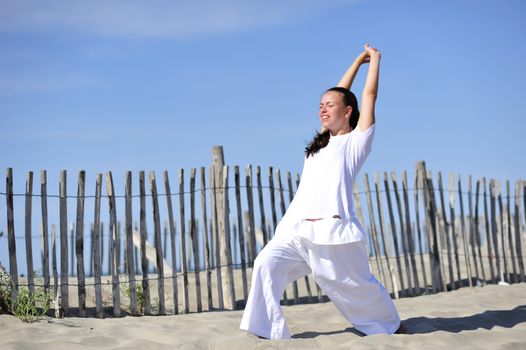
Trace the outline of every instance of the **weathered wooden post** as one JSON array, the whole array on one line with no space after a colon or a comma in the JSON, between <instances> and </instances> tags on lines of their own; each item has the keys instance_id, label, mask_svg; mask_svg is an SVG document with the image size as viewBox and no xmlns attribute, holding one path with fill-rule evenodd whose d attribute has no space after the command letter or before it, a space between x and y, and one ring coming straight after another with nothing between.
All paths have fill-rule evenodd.
<instances>
[{"instance_id":1,"label":"weathered wooden post","mask_svg":"<svg viewBox=\"0 0 526 350\"><path fill-rule=\"evenodd\" d=\"M33 176L33 172L29 171L27 175L26 183L25 204L25 233L26 255L27 268L28 286L30 296L32 296L34 292L34 274L32 254L32 237L31 239L32 231L32 225L31 221L32 217L32 202Z\"/></svg>"},{"instance_id":2,"label":"weathered wooden post","mask_svg":"<svg viewBox=\"0 0 526 350\"><path fill-rule=\"evenodd\" d=\"M180 239L181 272L183 276L183 296L184 312L189 314L189 295L188 288L189 290L188 269L187 250L186 237L185 214L184 187L184 169L179 169L179 207Z\"/></svg>"},{"instance_id":3,"label":"weathered wooden post","mask_svg":"<svg viewBox=\"0 0 526 350\"><path fill-rule=\"evenodd\" d=\"M454 175L450 173L449 178L449 182L450 204L450 224L449 226L451 234L451 238L453 246L455 256L455 260L457 272L457 278L455 286L461 287L462 282L460 269L459 250L457 237L458 235L456 230L457 224L456 226L455 203Z\"/></svg>"},{"instance_id":4,"label":"weathered wooden post","mask_svg":"<svg viewBox=\"0 0 526 350\"><path fill-rule=\"evenodd\" d=\"M398 239L397 235L396 226L392 204L388 178L387 173L388 172L384 172L384 184L386 197L387 201L390 224L393 241L395 252L395 256L397 264L399 279L401 290L401 294L404 295L406 294L404 283L401 261L400 259L401 255L399 249ZM357 211L360 216L360 212L358 206L357 207Z\"/></svg>"},{"instance_id":5,"label":"weathered wooden post","mask_svg":"<svg viewBox=\"0 0 526 350\"><path fill-rule=\"evenodd\" d=\"M458 189L459 197L460 217L461 225L462 239L464 251L466 267L467 271L469 286L472 287L472 274L470 261L468 241L466 235L465 219L462 196L461 179L459 174L458 179Z\"/></svg>"},{"instance_id":6,"label":"weathered wooden post","mask_svg":"<svg viewBox=\"0 0 526 350\"><path fill-rule=\"evenodd\" d=\"M440 171L439 171L437 176L438 180L439 196L440 197L441 209L439 213L440 217L439 224L440 222L440 229L446 242L448 265L450 288L452 289L456 289L455 277L454 277L452 257L452 237L450 237L455 235L454 230L454 222L455 218L454 209L454 193L451 187L450 190L450 216L452 224L450 231L450 226L447 219L446 211L446 207L443 194L442 175ZM456 282L460 284L461 282L460 271L458 257L458 253L455 249L455 257L457 265L458 278ZM450 176L450 181L452 178ZM450 182L450 183L452 187L452 183Z\"/></svg>"},{"instance_id":7,"label":"weathered wooden post","mask_svg":"<svg viewBox=\"0 0 526 350\"><path fill-rule=\"evenodd\" d=\"M204 260L206 275L207 286L208 306L208 311L212 310L213 306L212 294L211 275L211 268L210 245L208 232L206 202L206 189L205 168L201 166L200 171L201 197L202 219L203 225L202 223L203 230L202 232L204 244Z\"/></svg>"},{"instance_id":8,"label":"weathered wooden post","mask_svg":"<svg viewBox=\"0 0 526 350\"><path fill-rule=\"evenodd\" d=\"M165 308L164 281L164 265L162 249L160 215L159 210L159 206L155 174L152 170L149 174L150 182L150 187L152 195L152 204L154 224L154 233L155 237L154 241L156 250L156 258L158 281L158 299L159 303L158 308L158 314L163 315L166 313Z\"/></svg>"},{"instance_id":9,"label":"weathered wooden post","mask_svg":"<svg viewBox=\"0 0 526 350\"><path fill-rule=\"evenodd\" d=\"M65 169L60 172L60 224L61 264L61 307L66 317L69 304L68 299L68 259L67 214L67 199L66 184L67 174Z\"/></svg>"},{"instance_id":10,"label":"weathered wooden post","mask_svg":"<svg viewBox=\"0 0 526 350\"><path fill-rule=\"evenodd\" d=\"M232 265L232 259L230 245L229 203L228 198L228 166L225 165L224 159L223 146L214 146L212 150L213 157L212 162L214 173L216 187L217 211L219 234L219 245L222 259L216 263L220 266L222 285L223 283L223 304L226 309L235 310L235 298Z\"/></svg>"},{"instance_id":11,"label":"weathered wooden post","mask_svg":"<svg viewBox=\"0 0 526 350\"><path fill-rule=\"evenodd\" d=\"M13 168L8 168L6 172L6 194L7 217L8 239L9 261L9 269L10 275L12 279L14 288L11 288L11 299L16 301L17 297L18 287L18 275L16 255L16 242L15 238L14 217L13 192Z\"/></svg>"},{"instance_id":12,"label":"weathered wooden post","mask_svg":"<svg viewBox=\"0 0 526 350\"><path fill-rule=\"evenodd\" d=\"M260 210L260 228L262 232L263 240L263 246L267 245L268 239L268 238L266 226L266 220L265 215L263 195L261 177L261 170L260 166L256 166L256 178L258 193L258 199Z\"/></svg>"},{"instance_id":13,"label":"weathered wooden post","mask_svg":"<svg viewBox=\"0 0 526 350\"><path fill-rule=\"evenodd\" d=\"M218 185L216 181L216 168L213 164L209 169L209 179L211 190L211 198L210 202L211 206L211 244L213 252L212 256L213 258L216 277L216 282L218 301L218 307L220 310L224 309L223 296L223 287L221 272L221 264L219 243L218 214L218 200L217 196L218 192ZM218 168L218 172L222 171Z\"/></svg>"},{"instance_id":14,"label":"weathered wooden post","mask_svg":"<svg viewBox=\"0 0 526 350\"><path fill-rule=\"evenodd\" d=\"M172 206L171 191L169 180L169 175L166 169L163 173L165 187L166 197L166 203L168 214L168 224L170 232L171 245L172 265L172 274L171 278L172 280L173 298L174 310L174 314L179 314L178 303L178 288L176 274L177 269L176 268L176 240L175 225ZM163 255L166 256L166 250Z\"/></svg>"},{"instance_id":15,"label":"weathered wooden post","mask_svg":"<svg viewBox=\"0 0 526 350\"><path fill-rule=\"evenodd\" d=\"M377 229L375 221L372 198L370 189L369 182L368 174L365 172L363 181L365 188L366 198L369 216L369 220L371 229L371 235L373 246L373 248L379 276L381 280L382 284L387 285L383 268L382 264L380 260L380 251L378 241L378 236ZM406 271L409 272L409 270Z\"/></svg>"},{"instance_id":16,"label":"weathered wooden post","mask_svg":"<svg viewBox=\"0 0 526 350\"><path fill-rule=\"evenodd\" d=\"M472 253L473 265L475 270L476 280L480 279L479 278L479 272L477 262L476 237L475 239L473 211L472 188L472 177L470 174L468 177L468 215L469 231L468 229L469 235L469 245L472 249Z\"/></svg>"},{"instance_id":17,"label":"weathered wooden post","mask_svg":"<svg viewBox=\"0 0 526 350\"><path fill-rule=\"evenodd\" d=\"M407 236L407 240L410 257L413 275L413 279L415 288L418 294L420 289L415 256L415 247L413 237L413 232L411 228L411 224L409 204L407 172L403 170L402 177L402 190L405 207L405 219Z\"/></svg>"},{"instance_id":18,"label":"weathered wooden post","mask_svg":"<svg viewBox=\"0 0 526 350\"><path fill-rule=\"evenodd\" d=\"M389 280L391 284L391 289L395 297L398 298L398 292L395 288L395 284L389 259L389 253L384 231L386 226L384 220L381 200L380 193L380 177L378 173L374 174L375 187L375 191L377 203L377 207L379 224L379 230L382 243L383 249L384 254L387 265L387 269L389 273Z\"/></svg>"},{"instance_id":19,"label":"weathered wooden post","mask_svg":"<svg viewBox=\"0 0 526 350\"><path fill-rule=\"evenodd\" d=\"M515 238L516 246L516 250L520 275L520 281L525 283L526 279L524 264L524 257L522 253L522 249L520 221L520 205L521 185L521 181L517 180L515 183L515 189L514 218ZM526 193L524 193L524 205L525 217L526 215Z\"/></svg>"},{"instance_id":20,"label":"weathered wooden post","mask_svg":"<svg viewBox=\"0 0 526 350\"><path fill-rule=\"evenodd\" d=\"M108 197L110 220L110 227L109 232L110 240L110 244L109 248L110 252L110 272L112 276L112 286L113 308L113 317L120 317L121 313L120 299L119 270L118 264L119 260L117 252L118 247L117 243L118 235L115 194L112 173L107 171L106 176L106 189Z\"/></svg>"},{"instance_id":21,"label":"weathered wooden post","mask_svg":"<svg viewBox=\"0 0 526 350\"><path fill-rule=\"evenodd\" d=\"M483 224L486 234L486 241L488 261L490 269L491 282L496 284L496 278L494 264L494 256L492 250L492 232L490 228L490 217L488 213L487 196L488 198L487 192L486 179L484 176L482 179L483 196L484 212L483 218L484 224Z\"/></svg>"},{"instance_id":22,"label":"weathered wooden post","mask_svg":"<svg viewBox=\"0 0 526 350\"><path fill-rule=\"evenodd\" d=\"M190 236L191 240L194 263L195 289L197 308L197 312L202 312L201 290L200 277L199 254L199 249L197 232L198 230L196 223L197 222L195 212L195 195L196 169L191 167L190 176Z\"/></svg>"},{"instance_id":23,"label":"weathered wooden post","mask_svg":"<svg viewBox=\"0 0 526 350\"><path fill-rule=\"evenodd\" d=\"M238 237L239 241L240 257L242 274L243 294L245 304L248 297L248 291L246 269L245 248L245 244L243 224L243 212L241 204L240 174L239 170L239 166L235 166L234 168L235 192L236 200L238 231L239 233Z\"/></svg>"},{"instance_id":24,"label":"weathered wooden post","mask_svg":"<svg viewBox=\"0 0 526 350\"><path fill-rule=\"evenodd\" d=\"M148 269L148 263L146 253L146 242L147 238L146 225L146 188L145 184L146 180L144 171L139 171L139 182L140 204L140 222L139 226L140 232L140 244L141 260L142 280L142 284L144 300L144 312L147 316L151 314L151 308ZM173 240L171 244L174 244ZM177 271L174 268L173 271Z\"/></svg>"},{"instance_id":25,"label":"weathered wooden post","mask_svg":"<svg viewBox=\"0 0 526 350\"><path fill-rule=\"evenodd\" d=\"M424 261L424 252L423 245L424 237L421 228L420 220L419 203L419 198L418 191L419 187L423 187L420 184L422 181L421 177L417 171L415 171L414 192L414 204L416 224L420 256L420 260L423 278L424 288L424 293L427 294L427 280L426 267Z\"/></svg>"},{"instance_id":26,"label":"weathered wooden post","mask_svg":"<svg viewBox=\"0 0 526 350\"><path fill-rule=\"evenodd\" d=\"M94 210L94 220L93 243L92 247L93 255L93 261L96 304L96 316L103 319L104 313L102 306L102 295L101 276L102 272L101 245L102 240L101 237L100 213L101 201L102 174L98 173L96 179L95 199Z\"/></svg>"},{"instance_id":27,"label":"weathered wooden post","mask_svg":"<svg viewBox=\"0 0 526 350\"><path fill-rule=\"evenodd\" d=\"M248 211L245 216L247 235L248 257L248 266L252 268L254 260L257 255L256 247L255 228L254 211L253 194L252 167L250 164L245 167L246 175L245 181L246 187L247 203L248 207Z\"/></svg>"},{"instance_id":28,"label":"weathered wooden post","mask_svg":"<svg viewBox=\"0 0 526 350\"><path fill-rule=\"evenodd\" d=\"M86 296L85 281L84 258L84 209L85 187L85 171L80 171L78 180L77 203L76 226L75 247L75 251L77 263L78 290L79 306L78 310L79 312L79 317L86 317Z\"/></svg>"},{"instance_id":29,"label":"weathered wooden post","mask_svg":"<svg viewBox=\"0 0 526 350\"><path fill-rule=\"evenodd\" d=\"M48 221L47 198L47 178L46 171L42 169L41 174L41 208L42 212L41 219L41 249L42 262L44 281L44 288L45 292L49 292L50 279L49 270L49 250L48 227Z\"/></svg>"},{"instance_id":30,"label":"weathered wooden post","mask_svg":"<svg viewBox=\"0 0 526 350\"><path fill-rule=\"evenodd\" d=\"M397 206L398 215L400 230L400 240L402 244L403 253L407 279L408 287L408 291L409 295L415 295L415 290L411 274L411 265L409 259L409 255L410 257L406 236L407 238L408 233L405 229L405 225L402 205L400 195L398 189L398 182L396 172L392 171L391 174L391 178L393 185L393 190Z\"/></svg>"},{"instance_id":31,"label":"weathered wooden post","mask_svg":"<svg viewBox=\"0 0 526 350\"><path fill-rule=\"evenodd\" d=\"M490 179L490 199L491 221L491 225L492 239L495 256L496 266L496 275L497 281L502 280L501 260L500 259L498 238L497 215L496 203L497 199L497 194L496 183L494 179Z\"/></svg>"},{"instance_id":32,"label":"weathered wooden post","mask_svg":"<svg viewBox=\"0 0 526 350\"><path fill-rule=\"evenodd\" d=\"M506 182L506 208L505 210L507 214L506 216L506 220L508 236L508 241L512 266L513 270L513 282L518 282L518 278L516 262L513 241L512 229L511 218L511 207L510 186L509 179Z\"/></svg>"},{"instance_id":33,"label":"weathered wooden post","mask_svg":"<svg viewBox=\"0 0 526 350\"><path fill-rule=\"evenodd\" d=\"M137 302L136 275L135 270L133 244L133 234L132 203L132 175L131 171L127 171L125 181L125 229L126 251L126 259L127 263L126 265L128 277L128 281L130 290L130 313L135 316L138 315Z\"/></svg>"},{"instance_id":34,"label":"weathered wooden post","mask_svg":"<svg viewBox=\"0 0 526 350\"><path fill-rule=\"evenodd\" d=\"M431 185L431 181L427 176L426 166L424 161L418 161L416 165L416 171L420 173L422 177L424 186L423 185L424 200L426 208L426 225L433 239L430 255L431 270L433 289L435 291L445 291L445 286L443 282L443 277L441 269L436 222L436 204L433 189Z\"/></svg>"}]
</instances>

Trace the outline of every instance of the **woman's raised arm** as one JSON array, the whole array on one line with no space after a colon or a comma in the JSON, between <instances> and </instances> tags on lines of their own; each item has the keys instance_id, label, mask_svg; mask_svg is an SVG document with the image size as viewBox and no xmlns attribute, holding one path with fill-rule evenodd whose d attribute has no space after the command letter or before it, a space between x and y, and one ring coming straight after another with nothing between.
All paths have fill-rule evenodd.
<instances>
[{"instance_id":1,"label":"woman's raised arm","mask_svg":"<svg viewBox=\"0 0 526 350\"><path fill-rule=\"evenodd\" d=\"M350 90L351 87L355 77L361 65L362 64L368 62L368 58L369 58L366 51L364 51L358 56L352 64L347 70L342 77L338 83L337 87L342 87Z\"/></svg>"},{"instance_id":2,"label":"woman's raised arm","mask_svg":"<svg viewBox=\"0 0 526 350\"><path fill-rule=\"evenodd\" d=\"M358 123L358 126L362 132L375 123L375 104L378 91L379 72L379 68L381 56L380 52L376 48L372 48L367 43L364 47L367 57L367 61L369 61L369 67L365 85L362 95L362 100L361 111Z\"/></svg>"}]
</instances>

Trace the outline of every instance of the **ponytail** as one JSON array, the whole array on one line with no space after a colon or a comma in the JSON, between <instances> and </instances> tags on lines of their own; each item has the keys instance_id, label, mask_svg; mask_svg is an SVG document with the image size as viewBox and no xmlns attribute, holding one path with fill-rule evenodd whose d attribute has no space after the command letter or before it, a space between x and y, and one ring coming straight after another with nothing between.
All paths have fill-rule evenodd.
<instances>
[{"instance_id":1,"label":"ponytail","mask_svg":"<svg viewBox=\"0 0 526 350\"><path fill-rule=\"evenodd\" d=\"M328 143L330 138L330 132L331 131L327 130L322 133L318 132L317 132L313 139L307 146L305 149L305 153L307 158L312 155L316 153L321 149L327 146Z\"/></svg>"},{"instance_id":2,"label":"ponytail","mask_svg":"<svg viewBox=\"0 0 526 350\"><path fill-rule=\"evenodd\" d=\"M326 92L333 91L340 92L342 96L345 106L351 106L352 110L351 115L349 119L349 124L352 131L356 128L360 114L358 107L357 99L355 95L349 90L341 87L334 87L327 90ZM330 138L330 132L331 131L327 130L322 133L316 132L316 134L310 143L305 147L305 153L307 158L317 153L321 149L327 146Z\"/></svg>"}]
</instances>

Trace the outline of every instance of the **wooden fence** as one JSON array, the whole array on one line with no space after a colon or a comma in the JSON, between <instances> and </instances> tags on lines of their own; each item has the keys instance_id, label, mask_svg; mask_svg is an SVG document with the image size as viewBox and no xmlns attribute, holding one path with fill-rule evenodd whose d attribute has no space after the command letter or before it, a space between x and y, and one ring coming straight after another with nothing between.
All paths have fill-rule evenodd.
<instances>
[{"instance_id":1,"label":"wooden fence","mask_svg":"<svg viewBox=\"0 0 526 350\"><path fill-rule=\"evenodd\" d=\"M12 168L7 168L5 197L9 272L14 284L11 297L16 300L19 288L27 287L32 294L39 287L50 293L56 311L60 310L66 315L103 317L107 315L171 314L243 308L250 285L251 266L257 254L272 237L279 217L283 215L299 183L299 175L287 172L283 178L280 170L269 167L265 186L261 168L247 165L243 180L239 166L225 166L222 147L214 147L212 166L191 169L188 177L182 168L178 174L178 190L173 193L167 170L163 174L164 193L158 190L156 173L140 171L138 175L138 194L132 191L132 172L125 172L124 196L117 195L112 172L96 175L93 195L86 193L86 173L79 172L76 196L67 195L67 171L60 171L59 195L48 195L46 170L40 173L40 194L33 194L33 172L27 173L25 194L19 194L25 201L24 236L15 236L15 216ZM489 283L514 283L526 281L524 265L526 206L526 181L516 181L513 195L507 180L503 192L500 181L482 178L476 181L473 193L471 175L464 190L460 176L449 175L449 189L445 189L440 171L434 178L423 162L417 162L412 183L408 182L407 173L374 174L374 182L364 173L362 191L356 181L354 189L355 212L366 229L370 248L370 261L373 272L395 298L439 292ZM292 283L284 294L283 304L293 304L327 300L320 289L309 276ZM17 237L25 241L26 276L18 272ZM35 273L33 244L40 239L41 273ZM68 200L76 201L75 222L68 227ZM32 198L40 198L40 219L34 219ZM48 223L51 211L58 214L58 230ZM84 232L87 213L92 217L89 233ZM38 221L41 234L33 236L33 226ZM86 199L92 200L92 210L85 207ZM47 205L51 199L59 201L56 206Z\"/></svg>"}]
</instances>

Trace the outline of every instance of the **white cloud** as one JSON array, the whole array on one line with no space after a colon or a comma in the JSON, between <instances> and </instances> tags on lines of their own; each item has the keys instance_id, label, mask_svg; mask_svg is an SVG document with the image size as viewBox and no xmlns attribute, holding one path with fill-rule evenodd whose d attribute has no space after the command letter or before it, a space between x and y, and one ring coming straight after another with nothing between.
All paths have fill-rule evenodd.
<instances>
[{"instance_id":1,"label":"white cloud","mask_svg":"<svg viewBox=\"0 0 526 350\"><path fill-rule=\"evenodd\" d=\"M222 1L204 0L189 1L177 0L152 0L148 1L128 0L3 0L0 7L0 31L29 32L52 30L78 31L87 34L114 37L153 37L184 38L243 30L260 27L273 26L287 22L300 20L306 16L314 15L323 10L344 4L354 3L360 0L271 0L265 1L243 0L226 0Z\"/></svg>"}]
</instances>

